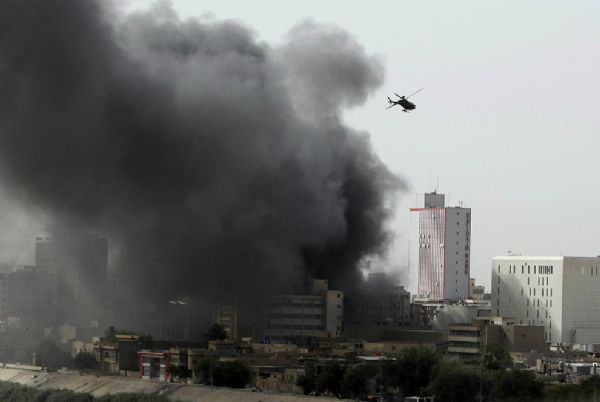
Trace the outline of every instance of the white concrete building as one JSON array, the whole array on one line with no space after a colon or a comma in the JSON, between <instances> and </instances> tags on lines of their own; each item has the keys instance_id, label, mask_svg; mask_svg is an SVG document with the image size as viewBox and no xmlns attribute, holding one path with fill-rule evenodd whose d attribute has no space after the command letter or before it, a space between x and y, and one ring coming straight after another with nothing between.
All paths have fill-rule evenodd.
<instances>
[{"instance_id":1,"label":"white concrete building","mask_svg":"<svg viewBox=\"0 0 600 402\"><path fill-rule=\"evenodd\" d=\"M465 300L469 296L471 225L471 208L453 207L445 207L444 194L426 193L419 198L417 207L409 209L411 213L409 235L409 270L412 285L410 291L424 298L440 300Z\"/></svg>"},{"instance_id":2,"label":"white concrete building","mask_svg":"<svg viewBox=\"0 0 600 402\"><path fill-rule=\"evenodd\" d=\"M492 259L492 314L514 318L517 324L544 325L546 340L551 343L583 344L600 344L600 257L499 256Z\"/></svg>"}]
</instances>

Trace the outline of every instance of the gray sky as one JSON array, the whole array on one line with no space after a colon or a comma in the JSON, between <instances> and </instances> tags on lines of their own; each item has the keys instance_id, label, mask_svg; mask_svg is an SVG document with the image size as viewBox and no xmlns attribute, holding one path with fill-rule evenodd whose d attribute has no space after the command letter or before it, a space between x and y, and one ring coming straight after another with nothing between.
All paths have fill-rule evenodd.
<instances>
[{"instance_id":1,"label":"gray sky","mask_svg":"<svg viewBox=\"0 0 600 402\"><path fill-rule=\"evenodd\" d=\"M408 243L408 209L414 201L414 193L432 190L439 181L438 191L446 193L452 205L464 200L464 205L472 208L472 275L489 287L491 257L512 250L525 254L548 255L598 255L600 250L595 228L600 226L600 209L595 206L600 197L600 187L595 183L600 171L598 159L600 118L594 96L600 92L600 23L600 3L595 1L561 2L506 1L500 2L464 1L448 2L382 1L377 2L264 0L257 2L226 0L173 0L174 7L183 18L208 14L217 19L237 19L255 30L257 37L271 44L279 44L291 27L306 18L337 25L351 32L368 51L381 57L386 66L386 82L366 104L347 113L346 120L351 126L369 131L376 151L389 167L408 181L412 188L398 203L397 219L393 224L396 235L390 265L405 266ZM2 201L0 223L13 232L8 241L0 238L3 248L20 245L20 255L32 257L34 233L42 227L40 215L1 213L8 206ZM395 92L408 94L423 86L423 91L414 98L418 109L406 115L397 109L385 110L385 97ZM152 2L147 0L129 0L129 9L145 8ZM20 239L31 243L29 251L24 251Z\"/></svg>"},{"instance_id":2,"label":"gray sky","mask_svg":"<svg viewBox=\"0 0 600 402\"><path fill-rule=\"evenodd\" d=\"M346 114L347 123L371 133L374 147L388 166L411 182L412 191L399 202L395 229L396 233L392 264L405 265L408 233L408 209L414 201L414 193L433 189L439 179L438 190L446 193L453 205L461 201L473 210L472 245L472 274L489 287L491 257L511 250L526 254L598 255L600 251L596 229L600 224L600 187L596 182L600 169L597 155L600 144L600 118L594 98L600 91L600 23L600 3L594 1L562 2L558 1L448 2L383 1L376 2L320 1L307 0L295 2L276 0L254 2L227 0L173 0L174 8L184 17L211 14L217 19L236 19L253 28L259 38L275 44L281 41L291 26L306 18L337 25L351 32L368 50L384 59L387 73L385 84L366 104ZM414 98L418 109L406 115L398 110L385 110L385 96L393 92L408 93L423 87L423 91ZM132 8L143 7L151 2L139 0L131 3Z\"/></svg>"}]
</instances>

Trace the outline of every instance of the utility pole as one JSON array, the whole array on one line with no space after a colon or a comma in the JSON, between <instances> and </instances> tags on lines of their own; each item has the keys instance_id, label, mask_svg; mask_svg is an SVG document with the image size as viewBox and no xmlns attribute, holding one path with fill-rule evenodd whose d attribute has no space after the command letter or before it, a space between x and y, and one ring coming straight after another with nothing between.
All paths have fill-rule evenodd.
<instances>
[{"instance_id":1,"label":"utility pole","mask_svg":"<svg viewBox=\"0 0 600 402\"><path fill-rule=\"evenodd\" d=\"M483 402L483 367L484 357L483 353L480 357L480 381L479 398L479 402Z\"/></svg>"},{"instance_id":2,"label":"utility pole","mask_svg":"<svg viewBox=\"0 0 600 402\"><path fill-rule=\"evenodd\" d=\"M382 390L382 358L380 355L379 362L379 401L383 401Z\"/></svg>"},{"instance_id":3,"label":"utility pole","mask_svg":"<svg viewBox=\"0 0 600 402\"><path fill-rule=\"evenodd\" d=\"M593 368L594 384L593 401L596 402L596 394L597 376L597 371L596 373L597 364L595 363L593 363Z\"/></svg>"}]
</instances>

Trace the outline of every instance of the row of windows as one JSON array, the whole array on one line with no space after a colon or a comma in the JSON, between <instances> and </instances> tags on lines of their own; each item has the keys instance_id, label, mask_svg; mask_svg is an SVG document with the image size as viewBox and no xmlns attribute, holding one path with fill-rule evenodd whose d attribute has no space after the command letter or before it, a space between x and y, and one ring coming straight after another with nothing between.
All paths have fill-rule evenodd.
<instances>
[{"instance_id":1,"label":"row of windows","mask_svg":"<svg viewBox=\"0 0 600 402\"><path fill-rule=\"evenodd\" d=\"M285 318L302 319L306 318L307 319L323 319L325 315L321 314L286 314L272 313L268 313L268 318L276 319L277 318Z\"/></svg>"},{"instance_id":2,"label":"row of windows","mask_svg":"<svg viewBox=\"0 0 600 402\"><path fill-rule=\"evenodd\" d=\"M528 320L527 323L527 325L536 325L536 321L534 320ZM552 328L552 321L550 321L548 322L549 326L550 331ZM544 320L540 321L540 325L544 325ZM521 326L523 323L523 322L521 319L520 322Z\"/></svg>"},{"instance_id":3,"label":"row of windows","mask_svg":"<svg viewBox=\"0 0 600 402\"><path fill-rule=\"evenodd\" d=\"M541 266L533 265L533 274L548 275L548 274L553 275L553 265L539 265ZM517 265L509 265L509 273L516 274L517 272ZM521 265L521 274L525 274L525 265ZM527 274L531 274L531 266L527 264ZM498 265L498 273L501 274L501 265Z\"/></svg>"},{"instance_id":4,"label":"row of windows","mask_svg":"<svg viewBox=\"0 0 600 402\"><path fill-rule=\"evenodd\" d=\"M552 288L541 288L541 296L544 297L551 297L553 296L553 292ZM530 286L529 291L529 296L536 296L536 288L531 288ZM523 288L521 288L521 295L523 295Z\"/></svg>"},{"instance_id":5,"label":"row of windows","mask_svg":"<svg viewBox=\"0 0 600 402\"><path fill-rule=\"evenodd\" d=\"M478 337L480 336L480 332L478 331L472 331L454 330L450 330L449 333L451 335L461 336L468 337Z\"/></svg>"},{"instance_id":6,"label":"row of windows","mask_svg":"<svg viewBox=\"0 0 600 402\"><path fill-rule=\"evenodd\" d=\"M549 307L552 308L552 300L546 299L545 300L545 307ZM531 304L532 304L535 306L540 307L540 299L535 299ZM500 306L500 298L498 298L497 301L497 306ZM527 302L527 306L530 306L530 299L528 297Z\"/></svg>"},{"instance_id":7,"label":"row of windows","mask_svg":"<svg viewBox=\"0 0 600 402\"><path fill-rule=\"evenodd\" d=\"M552 308L552 300L546 299L545 300L545 307L549 307ZM537 303L537 307L540 307L540 299L535 299L537 300L533 300L532 304L535 306ZM530 306L530 299L527 299L527 306Z\"/></svg>"},{"instance_id":8,"label":"row of windows","mask_svg":"<svg viewBox=\"0 0 600 402\"><path fill-rule=\"evenodd\" d=\"M476 342L464 342L452 341L448 343L450 347L455 347L474 348L478 348L480 347L480 343Z\"/></svg>"},{"instance_id":9,"label":"row of windows","mask_svg":"<svg viewBox=\"0 0 600 402\"><path fill-rule=\"evenodd\" d=\"M539 318L540 318L540 310L538 310L540 309L536 310L536 317ZM529 317L529 309L527 309L526 312L526 317ZM545 318L548 318L548 312L546 309L545 314Z\"/></svg>"},{"instance_id":10,"label":"row of windows","mask_svg":"<svg viewBox=\"0 0 600 402\"><path fill-rule=\"evenodd\" d=\"M324 304L325 303L321 301L317 302L313 302L307 301L309 302L296 301L292 302L288 301L273 301L268 303L267 307L273 307L296 308L323 308Z\"/></svg>"},{"instance_id":11,"label":"row of windows","mask_svg":"<svg viewBox=\"0 0 600 402\"><path fill-rule=\"evenodd\" d=\"M283 330L324 330L324 327L321 325L270 325L268 322L268 329L273 330L278 330L276 329Z\"/></svg>"}]
</instances>

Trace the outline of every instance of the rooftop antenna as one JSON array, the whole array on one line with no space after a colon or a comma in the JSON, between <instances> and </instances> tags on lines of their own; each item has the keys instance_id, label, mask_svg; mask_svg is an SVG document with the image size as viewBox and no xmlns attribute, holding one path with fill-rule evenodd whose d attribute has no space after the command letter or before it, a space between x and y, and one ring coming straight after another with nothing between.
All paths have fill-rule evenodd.
<instances>
[{"instance_id":1,"label":"rooftop antenna","mask_svg":"<svg viewBox=\"0 0 600 402\"><path fill-rule=\"evenodd\" d=\"M429 170L428 180L428 184L427 191L431 191L431 170Z\"/></svg>"}]
</instances>

